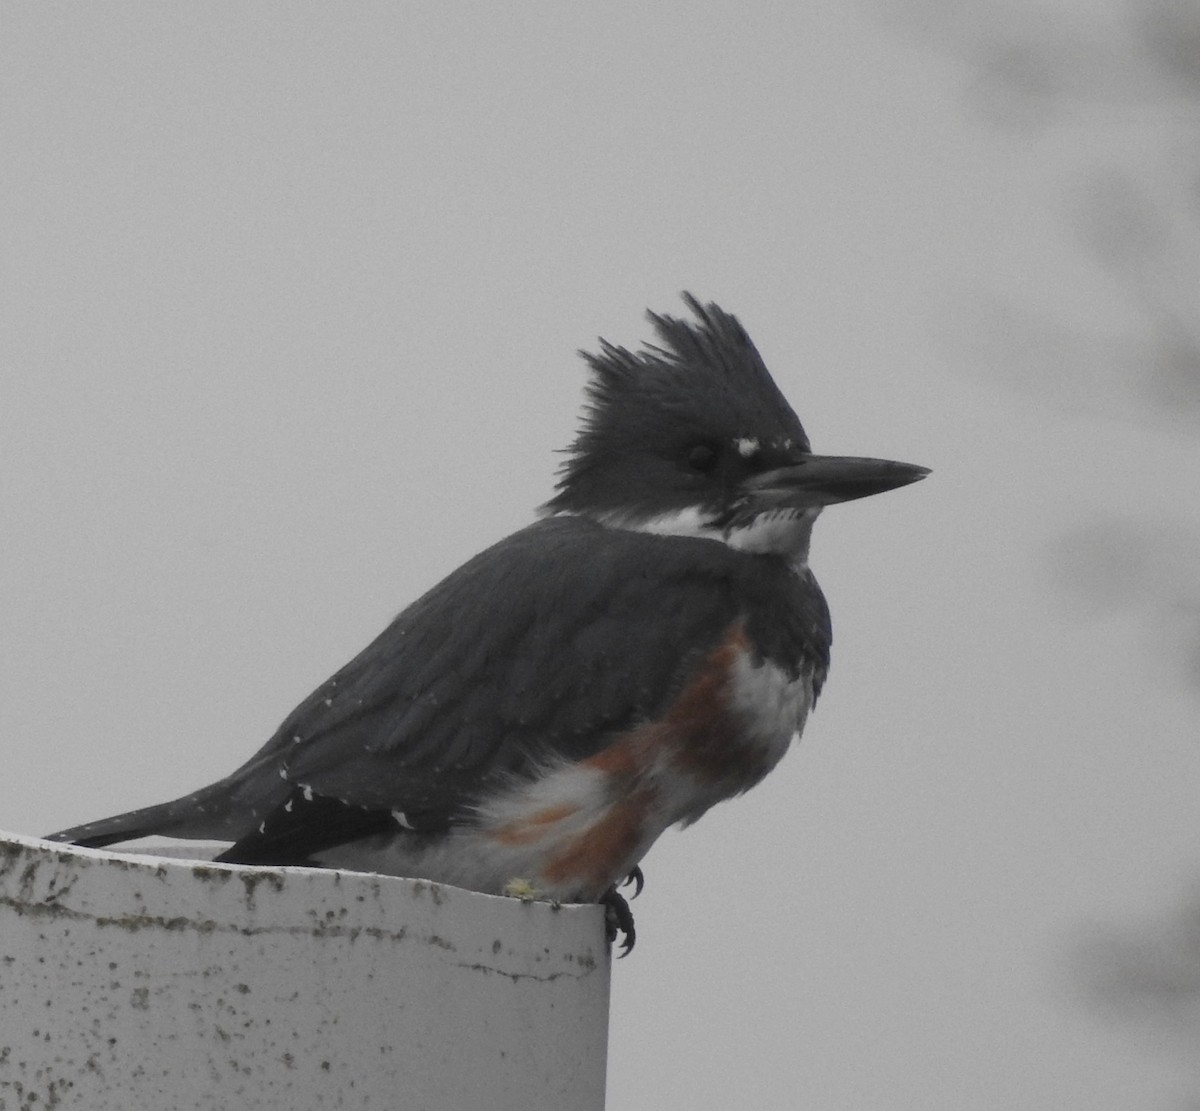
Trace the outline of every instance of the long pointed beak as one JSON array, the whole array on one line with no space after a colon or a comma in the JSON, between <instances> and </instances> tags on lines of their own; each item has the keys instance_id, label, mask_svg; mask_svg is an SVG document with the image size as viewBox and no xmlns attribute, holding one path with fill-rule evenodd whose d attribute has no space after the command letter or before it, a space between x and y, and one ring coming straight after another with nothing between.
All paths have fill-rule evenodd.
<instances>
[{"instance_id":1,"label":"long pointed beak","mask_svg":"<svg viewBox=\"0 0 1200 1111\"><path fill-rule=\"evenodd\" d=\"M799 462L750 477L742 485L747 507L755 514L775 510L799 510L821 507L881 493L919 481L931 472L928 468L901 462L868 458L809 455Z\"/></svg>"}]
</instances>

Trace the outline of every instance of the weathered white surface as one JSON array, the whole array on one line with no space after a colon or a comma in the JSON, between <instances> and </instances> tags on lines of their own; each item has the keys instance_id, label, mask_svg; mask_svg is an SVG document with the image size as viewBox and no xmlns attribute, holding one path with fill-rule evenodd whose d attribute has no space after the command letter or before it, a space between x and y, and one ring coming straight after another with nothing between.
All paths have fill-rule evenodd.
<instances>
[{"instance_id":1,"label":"weathered white surface","mask_svg":"<svg viewBox=\"0 0 1200 1111\"><path fill-rule=\"evenodd\" d=\"M3 834L0 838L0 1110L65 1107L102 1111L188 1111L193 1108L386 1109L431 1111L599 1109L603 1107L610 970L600 907L527 904L419 881L327 870L250 868L92 851Z\"/></svg>"}]
</instances>

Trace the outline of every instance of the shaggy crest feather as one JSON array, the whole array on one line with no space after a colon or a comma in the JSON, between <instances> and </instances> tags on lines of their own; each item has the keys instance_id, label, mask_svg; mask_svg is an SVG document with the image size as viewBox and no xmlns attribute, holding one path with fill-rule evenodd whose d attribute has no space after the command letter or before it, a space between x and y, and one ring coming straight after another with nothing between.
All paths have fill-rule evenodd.
<instances>
[{"instance_id":1,"label":"shaggy crest feather","mask_svg":"<svg viewBox=\"0 0 1200 1111\"><path fill-rule=\"evenodd\" d=\"M643 484L658 487L657 511L661 511L662 482L678 485L680 507L693 502L698 484L686 465L689 451L701 446L719 450L743 440L805 453L810 447L803 426L777 387L752 341L736 317L685 292L682 297L695 319L648 312L660 343L645 345L636 352L601 339L598 353L580 352L591 372L580 429L560 470L556 495L543 507L548 513L614 510L636 520L638 508L630 494Z\"/></svg>"}]
</instances>

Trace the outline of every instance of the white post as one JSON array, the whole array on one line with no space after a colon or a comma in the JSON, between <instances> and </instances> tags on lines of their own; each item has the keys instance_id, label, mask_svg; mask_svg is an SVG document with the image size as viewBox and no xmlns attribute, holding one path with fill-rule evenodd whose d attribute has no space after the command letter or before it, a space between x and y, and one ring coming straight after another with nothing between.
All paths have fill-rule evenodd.
<instances>
[{"instance_id":1,"label":"white post","mask_svg":"<svg viewBox=\"0 0 1200 1111\"><path fill-rule=\"evenodd\" d=\"M601 1111L604 1101L610 967L600 907L523 903L415 880L319 869L253 868L87 850L0 834L0 1108L85 1108L91 1111L387 1109L391 1111Z\"/></svg>"}]
</instances>

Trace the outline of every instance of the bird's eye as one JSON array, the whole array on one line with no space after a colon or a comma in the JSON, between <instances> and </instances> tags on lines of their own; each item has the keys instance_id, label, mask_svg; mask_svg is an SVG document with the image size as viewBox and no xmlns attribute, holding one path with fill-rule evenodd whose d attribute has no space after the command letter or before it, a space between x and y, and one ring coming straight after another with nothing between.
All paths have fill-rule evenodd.
<instances>
[{"instance_id":1,"label":"bird's eye","mask_svg":"<svg viewBox=\"0 0 1200 1111\"><path fill-rule=\"evenodd\" d=\"M711 444L695 444L688 450L685 457L686 463L689 469L698 473L710 473L718 462L718 452Z\"/></svg>"}]
</instances>

